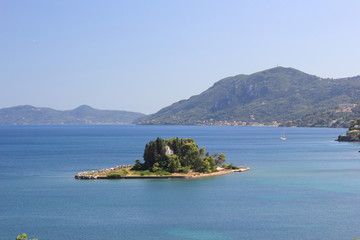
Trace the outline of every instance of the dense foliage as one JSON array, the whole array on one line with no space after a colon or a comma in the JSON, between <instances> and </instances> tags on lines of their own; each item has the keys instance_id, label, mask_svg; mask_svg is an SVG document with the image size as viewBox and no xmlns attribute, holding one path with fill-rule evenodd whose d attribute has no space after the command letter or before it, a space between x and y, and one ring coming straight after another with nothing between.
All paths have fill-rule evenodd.
<instances>
[{"instance_id":1,"label":"dense foliage","mask_svg":"<svg viewBox=\"0 0 360 240\"><path fill-rule=\"evenodd\" d=\"M203 173L209 173L217 171L217 165L219 166L225 162L225 154L219 154L209 155L203 147L199 148L193 139L184 139L174 138L166 140L158 137L157 139L146 144L143 156L144 162L143 164L137 159L132 170L146 170L152 172L159 172L163 171L173 173L180 172L187 173L191 170Z\"/></svg>"},{"instance_id":2,"label":"dense foliage","mask_svg":"<svg viewBox=\"0 0 360 240\"><path fill-rule=\"evenodd\" d=\"M290 122L294 125L309 126L344 126L342 122L347 122L355 117L347 113L332 114L339 110L339 104L360 104L360 76L340 79L326 79L304 73L295 69L289 68L277 67L249 75L239 75L223 79L214 84L211 88L200 94L173 104L152 115L146 116L137 122L141 124L203 124L210 121L229 121L269 123L276 121L281 123ZM342 120L341 115L350 115ZM311 116L316 116L315 122Z\"/></svg>"}]
</instances>

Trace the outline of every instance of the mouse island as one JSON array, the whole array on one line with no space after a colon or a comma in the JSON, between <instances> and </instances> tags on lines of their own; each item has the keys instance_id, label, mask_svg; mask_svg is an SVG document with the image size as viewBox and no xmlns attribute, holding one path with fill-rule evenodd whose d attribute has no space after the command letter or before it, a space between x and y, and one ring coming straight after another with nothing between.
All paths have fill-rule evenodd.
<instances>
[{"instance_id":1,"label":"mouse island","mask_svg":"<svg viewBox=\"0 0 360 240\"><path fill-rule=\"evenodd\" d=\"M146 144L143 155L144 163L137 159L133 165L122 165L110 168L83 172L80 172L75 175L75 179L127 179L150 178L192 178L207 177L227 174L235 172L241 172L249 170L249 167L240 166L236 166L232 163L226 165L226 156L222 153L209 154L204 147L199 148L193 139L178 139L180 138L163 139L158 137L157 139Z\"/></svg>"}]
</instances>

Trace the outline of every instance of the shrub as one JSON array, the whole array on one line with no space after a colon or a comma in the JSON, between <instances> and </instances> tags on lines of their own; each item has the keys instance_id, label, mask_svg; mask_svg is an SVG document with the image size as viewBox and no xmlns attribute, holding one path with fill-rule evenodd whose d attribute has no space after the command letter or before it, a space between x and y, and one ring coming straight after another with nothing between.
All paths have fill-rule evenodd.
<instances>
[{"instance_id":1,"label":"shrub","mask_svg":"<svg viewBox=\"0 0 360 240\"><path fill-rule=\"evenodd\" d=\"M179 170L180 173L185 173L186 174L190 172L190 166L186 166L188 167L181 167Z\"/></svg>"},{"instance_id":2,"label":"shrub","mask_svg":"<svg viewBox=\"0 0 360 240\"><path fill-rule=\"evenodd\" d=\"M227 169L239 169L239 168L235 166L233 165L235 164L231 163L229 164Z\"/></svg>"},{"instance_id":3,"label":"shrub","mask_svg":"<svg viewBox=\"0 0 360 240\"><path fill-rule=\"evenodd\" d=\"M148 170L144 170L146 171L142 171L138 173L142 176L148 175L152 175L154 173L152 173Z\"/></svg>"},{"instance_id":4,"label":"shrub","mask_svg":"<svg viewBox=\"0 0 360 240\"><path fill-rule=\"evenodd\" d=\"M119 172L111 173L107 174L107 177L111 179L118 179L123 177L127 175L129 173L124 169Z\"/></svg>"},{"instance_id":5,"label":"shrub","mask_svg":"<svg viewBox=\"0 0 360 240\"><path fill-rule=\"evenodd\" d=\"M18 235L16 239L17 240L38 240L36 239L28 239L28 237L26 233L21 234L23 235Z\"/></svg>"},{"instance_id":6,"label":"shrub","mask_svg":"<svg viewBox=\"0 0 360 240\"><path fill-rule=\"evenodd\" d=\"M146 171L134 171L133 174L142 176L157 175L170 175L172 174L164 170L160 170L155 172L152 172L148 170L144 170Z\"/></svg>"},{"instance_id":7,"label":"shrub","mask_svg":"<svg viewBox=\"0 0 360 240\"><path fill-rule=\"evenodd\" d=\"M222 168L227 169L234 169L232 170L236 169L240 169L237 167L232 163L231 163L228 165L224 164L223 163Z\"/></svg>"},{"instance_id":8,"label":"shrub","mask_svg":"<svg viewBox=\"0 0 360 240\"><path fill-rule=\"evenodd\" d=\"M140 163L140 160L137 159L136 158L135 163L131 169L132 170L138 170L136 171L144 170L144 164Z\"/></svg>"},{"instance_id":9,"label":"shrub","mask_svg":"<svg viewBox=\"0 0 360 240\"><path fill-rule=\"evenodd\" d=\"M161 170L163 169L159 167L159 163L157 162L155 163L154 163L151 169L152 172L156 172Z\"/></svg>"},{"instance_id":10,"label":"shrub","mask_svg":"<svg viewBox=\"0 0 360 240\"><path fill-rule=\"evenodd\" d=\"M163 170L160 170L154 173L156 175L171 175L171 173Z\"/></svg>"}]
</instances>

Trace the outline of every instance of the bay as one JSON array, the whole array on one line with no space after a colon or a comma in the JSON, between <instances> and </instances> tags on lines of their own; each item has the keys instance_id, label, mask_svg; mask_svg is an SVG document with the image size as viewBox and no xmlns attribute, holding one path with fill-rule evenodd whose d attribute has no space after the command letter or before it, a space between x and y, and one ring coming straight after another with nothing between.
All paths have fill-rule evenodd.
<instances>
[{"instance_id":1,"label":"bay","mask_svg":"<svg viewBox=\"0 0 360 240\"><path fill-rule=\"evenodd\" d=\"M41 240L119 239L176 239L228 239L270 239L277 240L288 239L326 239L331 240L360 238L360 210L357 205L360 199L360 145L356 143L340 143L333 140L346 129L286 128L287 141L279 141L282 129L269 127L185 126L90 125L12 126L2 125L0 131L0 239L11 239L24 232ZM110 167L123 164L132 164L135 159L141 159L145 143L158 137L167 138L175 137L192 138L211 153L225 153L229 162L251 167L251 171L201 179L169 180L158 179L78 181L73 178L76 172Z\"/></svg>"}]
</instances>

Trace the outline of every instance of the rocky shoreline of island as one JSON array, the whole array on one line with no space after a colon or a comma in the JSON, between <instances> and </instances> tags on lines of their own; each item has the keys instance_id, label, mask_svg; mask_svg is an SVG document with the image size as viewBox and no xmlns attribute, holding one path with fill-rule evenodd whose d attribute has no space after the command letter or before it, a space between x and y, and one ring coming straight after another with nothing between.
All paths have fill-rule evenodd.
<instances>
[{"instance_id":1,"label":"rocky shoreline of island","mask_svg":"<svg viewBox=\"0 0 360 240\"><path fill-rule=\"evenodd\" d=\"M345 135L339 135L337 141L342 142L360 142L360 119L356 120L355 120L350 123L350 126L348 130Z\"/></svg>"},{"instance_id":2,"label":"rocky shoreline of island","mask_svg":"<svg viewBox=\"0 0 360 240\"><path fill-rule=\"evenodd\" d=\"M85 180L108 179L183 179L196 178L209 177L223 175L232 173L237 172L243 172L251 169L248 167L242 166L238 166L237 169L225 169L219 168L216 172L208 173L190 172L185 174L181 173L173 173L169 175L157 175L154 173L153 175L149 175L141 174L144 172L136 171L131 171L133 165L120 165L111 168L81 172L75 174L74 178L80 180ZM118 174L119 172L125 173L127 174Z\"/></svg>"},{"instance_id":3,"label":"rocky shoreline of island","mask_svg":"<svg viewBox=\"0 0 360 240\"><path fill-rule=\"evenodd\" d=\"M343 142L360 142L360 136L358 135L350 134L346 134L348 135L339 135L337 140L336 138L336 141Z\"/></svg>"}]
</instances>

